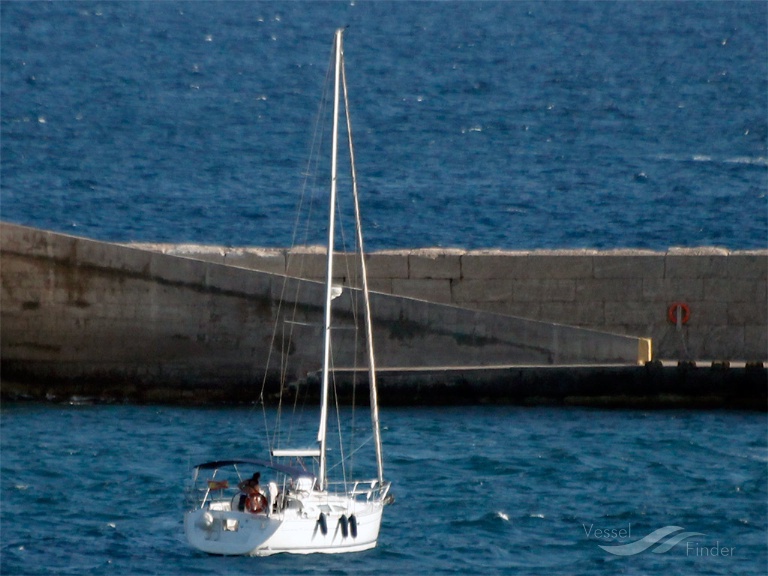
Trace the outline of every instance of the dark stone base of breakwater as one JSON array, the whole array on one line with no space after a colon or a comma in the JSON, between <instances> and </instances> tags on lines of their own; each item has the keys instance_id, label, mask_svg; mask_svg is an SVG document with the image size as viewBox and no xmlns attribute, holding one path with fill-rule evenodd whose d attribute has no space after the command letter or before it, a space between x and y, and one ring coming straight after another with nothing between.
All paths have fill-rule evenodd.
<instances>
[{"instance_id":1,"label":"dark stone base of breakwater","mask_svg":"<svg viewBox=\"0 0 768 576\"><path fill-rule=\"evenodd\" d=\"M768 370L760 363L735 367L720 362L704 367L690 361L670 366L656 361L642 366L521 366L474 369L470 368L417 371L382 371L378 373L380 403L386 405L455 405L488 404L586 406L613 408L672 408L768 410ZM350 373L341 382L337 372L336 385L340 397L347 399L351 396ZM355 394L367 400L366 389L363 385Z\"/></svg>"},{"instance_id":2,"label":"dark stone base of breakwater","mask_svg":"<svg viewBox=\"0 0 768 576\"><path fill-rule=\"evenodd\" d=\"M734 367L726 363L699 365L691 361L667 366L659 362L650 362L643 366L512 366L481 368L384 369L378 372L379 402L384 406L509 405L589 406L607 408L659 409L663 408L768 410L768 371L761 362ZM194 405L251 404L255 403L276 404L279 388L278 380L268 378L262 390L262 381L243 382L211 380L209 384L177 382L153 383L99 376L87 379L63 379L40 381L11 374L4 370L0 393L3 400L25 400L64 403L125 403ZM368 403L367 372L347 370L336 373L334 390L341 404ZM306 380L289 385L288 395L300 394L303 402L318 399L320 386L317 374L310 374Z\"/></svg>"}]
</instances>

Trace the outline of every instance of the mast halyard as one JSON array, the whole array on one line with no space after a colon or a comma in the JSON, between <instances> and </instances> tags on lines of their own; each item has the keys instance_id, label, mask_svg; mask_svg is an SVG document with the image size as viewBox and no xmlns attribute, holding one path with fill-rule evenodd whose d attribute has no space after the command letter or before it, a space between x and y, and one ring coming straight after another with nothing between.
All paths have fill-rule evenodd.
<instances>
[{"instance_id":1,"label":"mast halyard","mask_svg":"<svg viewBox=\"0 0 768 576\"><path fill-rule=\"evenodd\" d=\"M336 30L335 43L334 113L333 124L331 166L331 181L329 207L329 221L326 274L326 288L324 334L324 351L322 375L321 410L318 437L318 441L320 445L320 456L318 482L318 487L321 491L326 488L327 462L326 456L328 405L329 391L332 305L333 256L334 248L337 175L338 129L338 123L340 100L340 73L342 54L342 41L343 29Z\"/></svg>"},{"instance_id":2,"label":"mast halyard","mask_svg":"<svg viewBox=\"0 0 768 576\"><path fill-rule=\"evenodd\" d=\"M352 185L356 226L357 243L360 253L360 260L364 306L364 314L366 334L366 342L369 370L369 378L371 417L377 464L378 479L380 483L384 483L383 472L383 459L378 407L375 358L373 346L373 333L366 265L362 231L362 224L360 212L353 143L351 121L348 102L348 96L344 62L342 54L341 70L350 160Z\"/></svg>"}]
</instances>

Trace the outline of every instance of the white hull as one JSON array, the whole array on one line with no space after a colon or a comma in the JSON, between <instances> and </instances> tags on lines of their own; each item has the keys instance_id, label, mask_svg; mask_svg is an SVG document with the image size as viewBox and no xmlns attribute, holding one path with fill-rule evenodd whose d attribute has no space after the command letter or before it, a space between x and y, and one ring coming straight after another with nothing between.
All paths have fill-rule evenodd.
<instances>
[{"instance_id":1,"label":"white hull","mask_svg":"<svg viewBox=\"0 0 768 576\"><path fill-rule=\"evenodd\" d=\"M187 512L184 519L185 532L190 545L209 554L265 556L278 553L308 554L313 553L343 553L367 550L376 546L382 517L383 505L382 501L362 502L344 498L335 498L331 501L326 497L321 502L314 497L315 502L304 502L302 507L290 507L269 516L263 513L256 514L230 510L198 509ZM325 534L319 519L322 512L325 520ZM350 524L351 516L356 526Z\"/></svg>"}]
</instances>

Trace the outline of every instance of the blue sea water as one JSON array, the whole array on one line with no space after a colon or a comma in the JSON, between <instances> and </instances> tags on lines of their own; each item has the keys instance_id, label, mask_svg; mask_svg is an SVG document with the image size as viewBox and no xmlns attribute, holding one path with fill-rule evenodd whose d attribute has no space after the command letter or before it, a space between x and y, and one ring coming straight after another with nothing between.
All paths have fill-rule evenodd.
<instances>
[{"instance_id":1,"label":"blue sea water","mask_svg":"<svg viewBox=\"0 0 768 576\"><path fill-rule=\"evenodd\" d=\"M346 56L368 249L447 245L470 248L646 247L720 245L737 250L768 246L768 3L757 2L357 2L30 2L0 1L0 210L2 219L107 240L287 246L335 27L347 24ZM373 551L343 557L220 558L202 555L187 547L182 533L183 489L192 464L215 457L261 455L265 446L252 409L143 406L70 406L4 403L0 411L0 574L374 574L393 573L649 574L764 574L768 564L768 452L764 414L724 412L657 412L505 407L383 409L385 464L398 501L386 510L379 546ZM599 547L629 543L667 525L698 533L669 550L617 557Z\"/></svg>"},{"instance_id":2,"label":"blue sea water","mask_svg":"<svg viewBox=\"0 0 768 576\"><path fill-rule=\"evenodd\" d=\"M386 508L377 549L344 556L241 558L207 556L188 547L183 536L184 489L190 477L190 465L216 458L262 455L266 448L258 411L247 408L189 408L154 406L73 406L5 403L1 409L2 486L0 572L5 575L55 575L334 574L664 574L731 575L764 574L768 563L768 477L765 415L745 412L607 411L584 409L503 407L383 409L382 416L386 476L392 480L397 502ZM693 534L665 552L657 545L632 556L616 556L599 547L628 544L669 525Z\"/></svg>"},{"instance_id":3,"label":"blue sea water","mask_svg":"<svg viewBox=\"0 0 768 576\"><path fill-rule=\"evenodd\" d=\"M300 189L334 29L347 24L346 54L368 249L444 246L471 248L597 248L719 245L738 250L768 246L768 4L762 1L553 2L397 2L354 0L349 2L117 1L5 1L0 4L1 175L0 211L5 220L113 241L160 241L272 246L290 245L292 217Z\"/></svg>"}]
</instances>

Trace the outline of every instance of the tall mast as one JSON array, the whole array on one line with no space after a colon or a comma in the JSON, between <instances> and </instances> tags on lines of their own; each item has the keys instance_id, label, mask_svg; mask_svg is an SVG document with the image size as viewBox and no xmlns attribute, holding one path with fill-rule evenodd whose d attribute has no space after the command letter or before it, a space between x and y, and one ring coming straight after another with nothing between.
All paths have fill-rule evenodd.
<instances>
[{"instance_id":1,"label":"tall mast","mask_svg":"<svg viewBox=\"0 0 768 576\"><path fill-rule=\"evenodd\" d=\"M318 438L320 444L319 489L323 490L326 486L327 463L326 458L326 443L328 408L330 361L331 333L331 313L335 224L337 176L338 126L340 95L340 74L342 51L342 39L343 29L338 29L335 36L335 68L334 91L334 106L331 165L331 180L329 210L329 217L326 278L326 288L324 334L324 351L322 377L321 409Z\"/></svg>"},{"instance_id":2,"label":"tall mast","mask_svg":"<svg viewBox=\"0 0 768 576\"><path fill-rule=\"evenodd\" d=\"M367 351L369 368L369 377L371 416L374 438L379 482L383 484L383 460L378 407L375 358L374 354L372 322L362 229L355 164L351 122L349 107L345 68L342 55L341 70L350 159L352 184L355 214L357 241L360 252L360 259L363 293Z\"/></svg>"}]
</instances>

